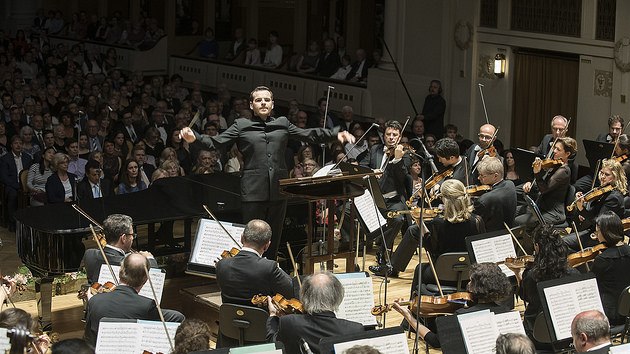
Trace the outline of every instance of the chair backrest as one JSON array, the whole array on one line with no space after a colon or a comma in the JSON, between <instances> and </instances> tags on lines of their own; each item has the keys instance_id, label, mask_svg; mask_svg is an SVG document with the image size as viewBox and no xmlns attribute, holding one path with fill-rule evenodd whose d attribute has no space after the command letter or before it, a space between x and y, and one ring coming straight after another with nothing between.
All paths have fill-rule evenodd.
<instances>
[{"instance_id":1,"label":"chair backrest","mask_svg":"<svg viewBox=\"0 0 630 354\"><path fill-rule=\"evenodd\" d=\"M450 253L445 253L439 256L435 263L435 268L441 282L442 281L461 282L469 279L470 258L467 252L448 252ZM459 287L461 284L458 284L458 289Z\"/></svg>"},{"instance_id":2,"label":"chair backrest","mask_svg":"<svg viewBox=\"0 0 630 354\"><path fill-rule=\"evenodd\" d=\"M630 286L628 286L622 291L618 300L618 313L622 316L626 317L630 317Z\"/></svg>"},{"instance_id":3,"label":"chair backrest","mask_svg":"<svg viewBox=\"0 0 630 354\"><path fill-rule=\"evenodd\" d=\"M565 197L565 207L569 205L575 201L575 199L576 189L574 185L569 185L569 188L567 189L567 193Z\"/></svg>"},{"instance_id":4,"label":"chair backrest","mask_svg":"<svg viewBox=\"0 0 630 354\"><path fill-rule=\"evenodd\" d=\"M223 303L219 310L219 331L224 336L246 342L262 342L266 341L266 324L269 314L263 309L255 307L231 304ZM245 343L240 343L241 346Z\"/></svg>"},{"instance_id":5,"label":"chair backrest","mask_svg":"<svg viewBox=\"0 0 630 354\"><path fill-rule=\"evenodd\" d=\"M24 191L28 191L27 184L28 172L30 171L27 169L23 169L19 174L20 188Z\"/></svg>"},{"instance_id":6,"label":"chair backrest","mask_svg":"<svg viewBox=\"0 0 630 354\"><path fill-rule=\"evenodd\" d=\"M540 312L535 319L533 331L533 336L535 340L541 343L551 343L551 339L548 326L545 318L543 312Z\"/></svg>"}]
</instances>

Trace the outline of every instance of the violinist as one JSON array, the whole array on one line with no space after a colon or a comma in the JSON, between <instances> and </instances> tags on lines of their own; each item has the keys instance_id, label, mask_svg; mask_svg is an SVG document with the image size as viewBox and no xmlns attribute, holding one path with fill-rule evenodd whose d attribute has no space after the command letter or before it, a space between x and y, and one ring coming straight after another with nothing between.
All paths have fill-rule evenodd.
<instances>
[{"instance_id":1,"label":"violinist","mask_svg":"<svg viewBox=\"0 0 630 354\"><path fill-rule=\"evenodd\" d=\"M0 328L12 329L18 327L24 328L34 333L36 329L32 316L24 310L19 308L8 308L0 313ZM47 334L41 334L35 338L30 349L33 349L24 352L26 353L47 353L51 343L51 340Z\"/></svg>"},{"instance_id":2,"label":"violinist","mask_svg":"<svg viewBox=\"0 0 630 354\"><path fill-rule=\"evenodd\" d=\"M527 182L522 186L525 193L539 192L537 198L533 198L541 211L544 222L555 225L560 224L566 220L565 207L565 201L569 187L570 181L570 169L568 165L569 157L576 153L577 149L577 144L575 140L569 137L558 139L554 147L553 160L559 161L553 166L544 171L542 161L538 157L533 164L533 170L535 178L535 185L531 182ZM538 222L536 216L530 211L525 206L516 211L518 215L515 220L515 225L525 225L527 230L533 230Z\"/></svg>"},{"instance_id":3,"label":"violinist","mask_svg":"<svg viewBox=\"0 0 630 354\"><path fill-rule=\"evenodd\" d=\"M417 206L419 198L423 195L422 188L422 175L421 177L422 167L421 163L418 159L414 158L411 161L411 166L410 166L406 181L406 185L407 193L410 197L411 202L411 206Z\"/></svg>"},{"instance_id":4,"label":"violinist","mask_svg":"<svg viewBox=\"0 0 630 354\"><path fill-rule=\"evenodd\" d=\"M503 165L498 157L485 157L478 165L478 178L481 184L492 186L491 190L481 195L474 203L475 213L481 217L485 223L486 231L495 231L504 229L504 223L512 227L516 211L516 190L513 182L503 178L504 174Z\"/></svg>"},{"instance_id":5,"label":"violinist","mask_svg":"<svg viewBox=\"0 0 630 354\"><path fill-rule=\"evenodd\" d=\"M524 319L523 323L526 333L535 344L537 349L547 349L550 347L535 341L533 335L534 322L538 314L542 312L542 306L537 287L538 282L554 279L559 279L571 275L580 273L573 268L569 267L567 261L567 248L563 241L559 231L550 226L539 226L533 236L535 259L532 267L520 272L515 272L520 284L519 295L527 304L524 314Z\"/></svg>"},{"instance_id":6,"label":"violinist","mask_svg":"<svg viewBox=\"0 0 630 354\"><path fill-rule=\"evenodd\" d=\"M557 139L566 137L570 121L565 117L561 115L557 115L552 118L551 125L551 134L546 134L542 140L536 151L539 155L548 156L550 153L553 154L553 148L552 146ZM575 153L568 158L568 163L570 171L571 183L575 182L577 178L578 166L576 159L575 161L576 155Z\"/></svg>"},{"instance_id":7,"label":"violinist","mask_svg":"<svg viewBox=\"0 0 630 354\"><path fill-rule=\"evenodd\" d=\"M614 213L609 211L599 215L596 220L596 229L595 234L598 241L603 243L608 247L596 256L591 266L591 271L595 274L604 312L612 325L617 325L625 323L625 318L618 313L617 308L618 300L621 293L630 283L630 247L623 242L624 238L623 227L620 218Z\"/></svg>"},{"instance_id":8,"label":"violinist","mask_svg":"<svg viewBox=\"0 0 630 354\"><path fill-rule=\"evenodd\" d=\"M477 263L470 266L470 280L466 288L471 294L475 304L468 308L462 308L455 311L455 314L461 314L474 312L478 311L489 310L494 313L504 313L512 310L500 303L509 297L512 293L511 285L507 277L495 263ZM414 315L409 308L400 306L397 302L394 305L394 309L401 313L412 329L433 348L440 348L441 344L437 335L437 331L432 324L428 327L417 321Z\"/></svg>"},{"instance_id":9,"label":"violinist","mask_svg":"<svg viewBox=\"0 0 630 354\"><path fill-rule=\"evenodd\" d=\"M496 134L496 128L490 124L484 124L479 128L478 139L478 143L474 144L466 151L465 155L468 159L469 163L469 171L470 179L469 184L479 184L477 165L485 156L496 156L496 150L493 150L492 144Z\"/></svg>"},{"instance_id":10,"label":"violinist","mask_svg":"<svg viewBox=\"0 0 630 354\"><path fill-rule=\"evenodd\" d=\"M308 276L304 279L300 293L300 297L306 314L295 314L283 315L277 311L269 296L268 300L270 316L267 321L267 340L271 342L280 341L284 344L286 353L300 353L300 339L304 340L314 353L320 353L319 343L321 338L359 333L364 331L363 325L359 323L336 318L335 313L344 298L344 289L340 281L329 271Z\"/></svg>"},{"instance_id":11,"label":"violinist","mask_svg":"<svg viewBox=\"0 0 630 354\"><path fill-rule=\"evenodd\" d=\"M360 164L374 169L383 170L383 175L377 180L385 201L387 212L394 211L407 210L406 202L406 186L407 172L411 162L411 158L405 152L402 145L399 144L403 128L400 122L392 120L385 122L385 131L384 136L385 144L380 144L374 145ZM388 219L386 228L384 232L386 245L383 245L381 240L380 248L376 255L376 260L379 265L385 265L387 260L385 252L392 249L393 245L393 241L399 231L405 232L407 228L411 223L410 217L402 215L392 219Z\"/></svg>"},{"instance_id":12,"label":"violinist","mask_svg":"<svg viewBox=\"0 0 630 354\"><path fill-rule=\"evenodd\" d=\"M447 169L452 168L453 172L450 178L458 180L466 186L466 169L464 159L460 154L459 146L456 141L450 138L442 138L436 142L435 151L439 162ZM439 187L435 187L435 191L439 190Z\"/></svg>"},{"instance_id":13,"label":"violinist","mask_svg":"<svg viewBox=\"0 0 630 354\"><path fill-rule=\"evenodd\" d=\"M575 196L575 204L579 217L582 222L582 229L586 229L586 232L580 233L581 241L584 247L593 246L598 243L589 237L591 233L595 231L595 226L592 221L598 216L608 211L612 211L622 219L624 216L624 195L627 194L627 179L624 171L620 163L613 159L607 159L602 162L598 175L599 186L587 193L577 192ZM572 251L579 251L580 247L575 234L571 234L563 239ZM613 190L608 190L611 186Z\"/></svg>"},{"instance_id":14,"label":"violinist","mask_svg":"<svg viewBox=\"0 0 630 354\"><path fill-rule=\"evenodd\" d=\"M108 260L110 265L120 265L125 256L131 252L132 246L136 235L134 231L132 218L126 215L120 214L110 214L103 222L103 230L107 244L104 247L104 252ZM98 280L101 267L105 262L99 250L95 249L89 249L85 251L83 259L85 265L88 282L92 284ZM151 253L147 252L141 252L149 261L152 268L157 267L157 262Z\"/></svg>"},{"instance_id":15,"label":"violinist","mask_svg":"<svg viewBox=\"0 0 630 354\"><path fill-rule=\"evenodd\" d=\"M251 306L251 300L253 296L258 294L274 296L277 292L287 298L294 298L293 283L291 277L281 269L276 261L267 259L262 256L271 243L272 231L270 226L264 220L254 219L247 223L241 237L242 248L236 256L220 260L216 265L216 272L217 282L221 290L222 303L228 303Z\"/></svg>"}]
</instances>

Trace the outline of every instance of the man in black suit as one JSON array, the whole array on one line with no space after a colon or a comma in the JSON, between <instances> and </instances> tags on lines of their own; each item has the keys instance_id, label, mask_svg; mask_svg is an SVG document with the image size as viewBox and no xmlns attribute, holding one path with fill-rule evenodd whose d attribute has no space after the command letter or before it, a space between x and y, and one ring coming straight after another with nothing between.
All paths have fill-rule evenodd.
<instances>
[{"instance_id":1,"label":"man in black suit","mask_svg":"<svg viewBox=\"0 0 630 354\"><path fill-rule=\"evenodd\" d=\"M552 133L544 136L536 151L538 154L546 156L549 152L553 143L556 138L564 137L566 133L565 129L567 129L568 121L563 115L557 115L552 118L551 127Z\"/></svg>"},{"instance_id":2,"label":"man in black suit","mask_svg":"<svg viewBox=\"0 0 630 354\"><path fill-rule=\"evenodd\" d=\"M139 125L133 122L132 113L131 109L125 109L122 114L122 118L121 122L116 125L115 129L122 132L125 136L125 140L131 141L134 144L138 142L142 137L141 133L141 129Z\"/></svg>"},{"instance_id":3,"label":"man in black suit","mask_svg":"<svg viewBox=\"0 0 630 354\"><path fill-rule=\"evenodd\" d=\"M267 341L281 341L285 346L285 353L300 353L300 339L304 340L314 353L320 353L319 342L321 338L359 333L364 331L363 324L336 318L334 313L342 302L344 295L344 288L338 279L329 271L308 276L303 282L300 293L300 297L306 314L294 314L281 316L269 298L269 306L270 316L267 322Z\"/></svg>"},{"instance_id":4,"label":"man in black suit","mask_svg":"<svg viewBox=\"0 0 630 354\"><path fill-rule=\"evenodd\" d=\"M133 147L132 155L132 159L138 163L139 169L139 175L148 187L152 179L152 175L156 168L156 167L146 162L146 157L145 148L140 145Z\"/></svg>"},{"instance_id":5,"label":"man in black suit","mask_svg":"<svg viewBox=\"0 0 630 354\"><path fill-rule=\"evenodd\" d=\"M607 133L597 135L596 141L600 142L615 143L615 141L622 132L624 125L624 119L619 115L614 115L608 118L608 122L609 132Z\"/></svg>"},{"instance_id":6,"label":"man in black suit","mask_svg":"<svg viewBox=\"0 0 630 354\"><path fill-rule=\"evenodd\" d=\"M459 155L459 146L456 141L450 138L442 138L435 143L435 150L439 163L443 165L446 168L453 168L453 172L450 178L457 179L465 185L468 185L468 181L466 169L466 163L463 157ZM436 185L434 192L439 191L439 185Z\"/></svg>"},{"instance_id":7,"label":"man in black suit","mask_svg":"<svg viewBox=\"0 0 630 354\"><path fill-rule=\"evenodd\" d=\"M339 132L339 128L329 130L320 128L308 129L301 129L289 122L286 117L271 118L273 106L273 95L270 89L263 86L258 86L250 93L250 107L254 113L253 119L238 118L233 125L219 135L211 137L197 134L187 127L181 129L181 136L189 143L199 140L210 147L226 145L236 142L243 155L244 165L241 181L241 192L243 221L247 222L253 219L265 220L272 228L273 235L271 244L264 255L269 259L275 260L279 246L286 209L286 198L280 195L279 186L279 180L288 177L285 156L289 137L312 143L330 141L336 137L342 144L347 141L354 143L354 136L347 132Z\"/></svg>"},{"instance_id":8,"label":"man in black suit","mask_svg":"<svg viewBox=\"0 0 630 354\"><path fill-rule=\"evenodd\" d=\"M85 177L77 185L77 194L79 202L86 199L95 199L103 197L107 197L111 195L113 191L111 182L108 178L101 179L101 171L100 164L95 160L89 160L85 166Z\"/></svg>"},{"instance_id":9,"label":"man in black suit","mask_svg":"<svg viewBox=\"0 0 630 354\"><path fill-rule=\"evenodd\" d=\"M277 292L287 298L294 298L292 278L286 273L280 269L276 261L265 259L262 255L268 248L271 243L272 229L264 220L255 219L248 222L241 237L242 248L236 256L220 260L216 265L216 275L218 284L221 289L221 295L223 303L230 303L251 306L251 300L253 296L258 294L274 296Z\"/></svg>"},{"instance_id":10,"label":"man in black suit","mask_svg":"<svg viewBox=\"0 0 630 354\"><path fill-rule=\"evenodd\" d=\"M119 214L110 214L103 222L103 226L105 237L107 243L104 247L104 252L111 266L112 265L120 265L125 257L131 250L135 234L133 230L133 222L130 216ZM101 266L106 263L98 249L89 249L85 251L84 260L88 282L91 284L98 281ZM157 267L157 263L153 256L148 252L139 252L147 258L151 267Z\"/></svg>"},{"instance_id":11,"label":"man in black suit","mask_svg":"<svg viewBox=\"0 0 630 354\"><path fill-rule=\"evenodd\" d=\"M481 217L485 224L486 231L497 231L505 228L504 223L511 227L513 226L516 210L516 192L515 187L512 181L503 179L504 175L503 163L497 157L485 157L478 165L478 178L482 184L492 186L491 190L481 195L474 203L475 213Z\"/></svg>"},{"instance_id":12,"label":"man in black suit","mask_svg":"<svg viewBox=\"0 0 630 354\"><path fill-rule=\"evenodd\" d=\"M599 311L595 310L584 311L576 315L571 324L571 332L574 347L577 353L581 353L585 352L599 354L607 354L612 345L610 341L610 327L609 322L605 315Z\"/></svg>"},{"instance_id":13,"label":"man in black suit","mask_svg":"<svg viewBox=\"0 0 630 354\"><path fill-rule=\"evenodd\" d=\"M477 165L481 160L479 154L482 150L487 149L491 146L496 133L496 128L490 124L484 124L479 128L478 139L478 143L474 144L466 151L465 156L467 157L469 164L469 181L463 183L466 185L479 185Z\"/></svg>"},{"instance_id":14,"label":"man in black suit","mask_svg":"<svg viewBox=\"0 0 630 354\"><path fill-rule=\"evenodd\" d=\"M11 151L0 158L0 181L5 187L6 200L8 212L9 226L10 231L15 231L15 221L12 217L17 209L17 197L20 184L19 175L22 170L28 170L32 162L32 158L27 154L22 152L23 141L19 135L15 135L10 139L11 145Z\"/></svg>"},{"instance_id":15,"label":"man in black suit","mask_svg":"<svg viewBox=\"0 0 630 354\"><path fill-rule=\"evenodd\" d=\"M357 60L352 64L350 72L347 75L345 79L350 81L359 82L366 82L368 73L368 69L371 65L368 62L366 53L364 49L358 48L356 54Z\"/></svg>"},{"instance_id":16,"label":"man in black suit","mask_svg":"<svg viewBox=\"0 0 630 354\"><path fill-rule=\"evenodd\" d=\"M324 40L324 50L321 55L316 69L316 73L320 76L329 77L333 75L341 65L341 61L339 56L335 48L335 43L331 38Z\"/></svg>"},{"instance_id":17,"label":"man in black suit","mask_svg":"<svg viewBox=\"0 0 630 354\"><path fill-rule=\"evenodd\" d=\"M443 135L444 119L443 119L446 107L446 102L442 95L442 83L438 80L431 80L429 88L429 95L426 96L422 111L419 117L425 124L426 132L434 135L439 138Z\"/></svg>"},{"instance_id":18,"label":"man in black suit","mask_svg":"<svg viewBox=\"0 0 630 354\"><path fill-rule=\"evenodd\" d=\"M160 317L155 301L138 294L148 279L149 260L141 254L133 253L125 257L121 265L119 275L120 283L112 292L94 295L88 302L84 338L88 343L95 345L97 338L100 320L105 317L110 318L159 321ZM184 317L180 312L163 310L165 322L183 322Z\"/></svg>"}]
</instances>

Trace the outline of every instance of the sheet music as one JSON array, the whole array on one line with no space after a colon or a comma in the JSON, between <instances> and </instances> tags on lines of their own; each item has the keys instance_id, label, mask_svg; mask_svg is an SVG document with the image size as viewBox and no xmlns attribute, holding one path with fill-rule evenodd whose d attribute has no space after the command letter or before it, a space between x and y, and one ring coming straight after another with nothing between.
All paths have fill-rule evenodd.
<instances>
[{"instance_id":1,"label":"sheet music","mask_svg":"<svg viewBox=\"0 0 630 354\"><path fill-rule=\"evenodd\" d=\"M161 352L162 353L170 353L171 351L170 345L164 329L164 325L159 321L152 321L138 320L138 325L140 326L141 350L146 350L155 353ZM180 324L181 323L165 322L170 337L174 345L174 339L176 331Z\"/></svg>"},{"instance_id":2,"label":"sheet music","mask_svg":"<svg viewBox=\"0 0 630 354\"><path fill-rule=\"evenodd\" d=\"M0 328L0 353L4 353L5 350L10 350L11 345L10 344L10 339L8 336L8 329L4 328Z\"/></svg>"},{"instance_id":3,"label":"sheet music","mask_svg":"<svg viewBox=\"0 0 630 354\"><path fill-rule=\"evenodd\" d=\"M496 324L499 334L513 333L517 333L521 334L526 335L519 311L511 311L506 313L498 314L494 314L494 320Z\"/></svg>"},{"instance_id":4,"label":"sheet music","mask_svg":"<svg viewBox=\"0 0 630 354\"><path fill-rule=\"evenodd\" d=\"M149 275L153 284L155 290L157 301L161 303L161 299L164 287L165 279L166 274L159 269L155 268L149 269ZM109 281L114 282L110 272L106 264L102 264L100 271L98 281L101 285ZM138 294L150 299L154 299L152 291L148 280ZM112 269L115 274L119 274L120 266L111 265Z\"/></svg>"},{"instance_id":5,"label":"sheet music","mask_svg":"<svg viewBox=\"0 0 630 354\"><path fill-rule=\"evenodd\" d=\"M139 327L137 323L133 322L110 322L101 321L99 327L95 353L104 354L137 353L143 352L140 349Z\"/></svg>"},{"instance_id":6,"label":"sheet music","mask_svg":"<svg viewBox=\"0 0 630 354\"><path fill-rule=\"evenodd\" d=\"M335 274L340 281L344 288L344 298L336 313L336 317L360 323L365 326L376 325L376 317L372 315L370 311L374 305L374 298L372 280L370 277L366 277L364 272Z\"/></svg>"},{"instance_id":7,"label":"sheet music","mask_svg":"<svg viewBox=\"0 0 630 354\"><path fill-rule=\"evenodd\" d=\"M269 354L282 353L282 349L276 349L275 343L265 343L267 344L252 345L241 347L230 348L229 354L249 354L253 353L260 354Z\"/></svg>"},{"instance_id":8,"label":"sheet music","mask_svg":"<svg viewBox=\"0 0 630 354\"><path fill-rule=\"evenodd\" d=\"M369 234L379 229L379 221L381 226L386 225L387 221L380 212L376 213L377 209L375 206L372 196L368 190L366 190L363 195L354 198L354 204L360 216L368 228Z\"/></svg>"},{"instance_id":9,"label":"sheet music","mask_svg":"<svg viewBox=\"0 0 630 354\"><path fill-rule=\"evenodd\" d=\"M383 354L409 354L409 350L405 333L398 333L398 334L369 338L334 344L334 350L335 354L342 354L354 346L359 345L368 345L373 347L378 350Z\"/></svg>"},{"instance_id":10,"label":"sheet music","mask_svg":"<svg viewBox=\"0 0 630 354\"><path fill-rule=\"evenodd\" d=\"M471 244L475 258L477 263L489 262L493 263L505 261L506 257L516 257L516 252L510 234L506 234L479 240L472 241ZM514 276L513 272L503 264L498 265L506 276Z\"/></svg>"},{"instance_id":11,"label":"sheet music","mask_svg":"<svg viewBox=\"0 0 630 354\"><path fill-rule=\"evenodd\" d=\"M496 339L499 333L496 323L490 310L485 310L465 314L457 315L457 317L468 354L483 354L492 353L495 347Z\"/></svg>"},{"instance_id":12,"label":"sheet music","mask_svg":"<svg viewBox=\"0 0 630 354\"><path fill-rule=\"evenodd\" d=\"M234 247L241 248L240 239L244 229L243 225L226 222L220 222L236 241L236 244L216 221L208 219L200 219L193 249L191 255L190 262L214 267L217 260L221 258L221 253Z\"/></svg>"},{"instance_id":13,"label":"sheet music","mask_svg":"<svg viewBox=\"0 0 630 354\"><path fill-rule=\"evenodd\" d=\"M597 285L596 279L592 278L575 282L549 287L543 290L553 325L556 339L561 340L571 338L571 323L574 317L579 313L583 311L596 309L604 313Z\"/></svg>"},{"instance_id":14,"label":"sheet music","mask_svg":"<svg viewBox=\"0 0 630 354\"><path fill-rule=\"evenodd\" d=\"M630 354L630 343L626 343L626 344L619 345L610 347L609 350L610 350L610 354Z\"/></svg>"}]
</instances>

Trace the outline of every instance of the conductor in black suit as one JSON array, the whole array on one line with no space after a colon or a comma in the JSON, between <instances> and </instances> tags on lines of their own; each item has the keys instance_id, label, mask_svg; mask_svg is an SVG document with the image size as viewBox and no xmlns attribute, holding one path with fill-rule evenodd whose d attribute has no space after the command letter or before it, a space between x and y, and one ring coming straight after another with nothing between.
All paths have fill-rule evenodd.
<instances>
[{"instance_id":1,"label":"conductor in black suit","mask_svg":"<svg viewBox=\"0 0 630 354\"><path fill-rule=\"evenodd\" d=\"M293 285L291 277L281 269L276 261L267 259L262 256L271 243L272 229L265 221L256 219L248 222L241 237L242 248L236 256L220 260L216 265L216 275L218 284L221 289L221 295L223 303L229 303L250 306L252 297L259 294L272 296L277 293L281 294L286 298L294 297Z\"/></svg>"},{"instance_id":2,"label":"conductor in black suit","mask_svg":"<svg viewBox=\"0 0 630 354\"><path fill-rule=\"evenodd\" d=\"M599 311L595 310L584 311L576 315L571 324L571 332L574 347L577 353L582 353L584 352L600 354L607 354L612 345L610 341L610 327L609 322L605 315Z\"/></svg>"},{"instance_id":3,"label":"conductor in black suit","mask_svg":"<svg viewBox=\"0 0 630 354\"><path fill-rule=\"evenodd\" d=\"M504 223L511 227L513 226L516 210L516 190L512 181L503 179L504 173L503 164L497 157L483 157L483 159L478 165L478 177L482 185L492 186L491 190L481 195L474 203L475 213L481 217L485 224L486 231L497 231L505 228Z\"/></svg>"},{"instance_id":4,"label":"conductor in black suit","mask_svg":"<svg viewBox=\"0 0 630 354\"><path fill-rule=\"evenodd\" d=\"M293 314L280 316L269 297L269 306L270 316L267 322L267 341L279 341L285 344L285 353L301 353L299 339L303 339L314 353L320 353L319 342L321 338L359 333L364 331L363 325L359 323L336 318L335 313L344 298L344 288L338 279L329 271L308 276L303 282L300 293L300 297L306 314Z\"/></svg>"},{"instance_id":5,"label":"conductor in black suit","mask_svg":"<svg viewBox=\"0 0 630 354\"><path fill-rule=\"evenodd\" d=\"M118 214L110 214L103 222L103 229L107 243L103 248L109 264L119 266L122 262L124 258L131 250L135 236L132 218L126 215ZM100 271L101 267L105 262L99 250L92 248L85 251L83 263L84 261L88 282L91 284L98 281ZM139 252L147 258L151 267L157 267L157 263L152 254L148 252Z\"/></svg>"},{"instance_id":6,"label":"conductor in black suit","mask_svg":"<svg viewBox=\"0 0 630 354\"><path fill-rule=\"evenodd\" d=\"M217 136L199 135L187 127L183 128L180 134L189 144L198 139L210 147L225 145L236 143L239 150L243 154L244 166L241 181L241 192L243 221L247 222L253 219L265 220L271 227L273 233L271 245L263 255L269 259L275 259L278 251L286 209L286 198L280 195L279 186L279 180L289 177L285 159L285 152L289 138L293 138L310 143L324 142L332 140L336 137L341 143L349 142L354 143L354 136L348 132L340 132L338 127L330 130L321 128L301 129L289 122L286 117L271 117L274 105L273 94L270 89L264 86L258 86L250 93L250 107L254 113L253 119L239 118L226 130Z\"/></svg>"},{"instance_id":7,"label":"conductor in black suit","mask_svg":"<svg viewBox=\"0 0 630 354\"><path fill-rule=\"evenodd\" d=\"M160 318L155 300L137 294L147 281L147 271L150 265L148 259L139 253L128 254L123 261L119 273L120 284L111 292L96 294L88 301L84 339L92 345L96 344L100 320L105 317L110 318L159 321ZM172 310L163 311L166 322L183 322L184 317L181 313Z\"/></svg>"},{"instance_id":8,"label":"conductor in black suit","mask_svg":"<svg viewBox=\"0 0 630 354\"><path fill-rule=\"evenodd\" d=\"M96 199L112 195L112 186L110 180L105 178L101 180L101 171L100 164L95 160L89 160L85 166L85 177L77 185L77 191L78 201L80 202L87 199Z\"/></svg>"}]
</instances>

